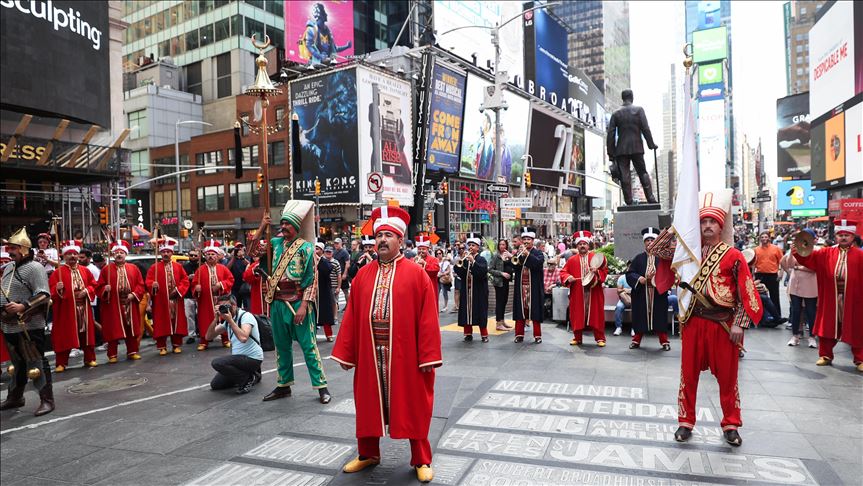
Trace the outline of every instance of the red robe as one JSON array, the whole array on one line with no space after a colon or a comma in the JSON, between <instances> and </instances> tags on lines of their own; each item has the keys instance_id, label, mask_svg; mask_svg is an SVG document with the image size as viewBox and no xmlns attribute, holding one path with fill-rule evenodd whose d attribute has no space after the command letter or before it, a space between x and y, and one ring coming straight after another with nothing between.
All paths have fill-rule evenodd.
<instances>
[{"instance_id":1,"label":"red robe","mask_svg":"<svg viewBox=\"0 0 863 486\"><path fill-rule=\"evenodd\" d=\"M127 335L122 316L125 300L121 301L118 282L119 268L115 263L111 263L102 270L95 293L99 296L100 314L100 321L104 340L109 342L139 336L142 330L139 304L146 292L145 284L139 269L136 265L127 263L123 265L130 290L136 301L131 306L131 334ZM106 285L110 285L109 297L105 299L103 295Z\"/></svg>"},{"instance_id":2,"label":"red robe","mask_svg":"<svg viewBox=\"0 0 863 486\"><path fill-rule=\"evenodd\" d=\"M251 289L250 306L250 310L253 314L269 316L269 307L264 298L266 293L267 285L266 281L258 275L254 273L255 269L259 267L259 262L253 262L247 266L243 274L243 281L250 284Z\"/></svg>"},{"instance_id":3,"label":"red robe","mask_svg":"<svg viewBox=\"0 0 863 486\"><path fill-rule=\"evenodd\" d=\"M431 281L421 267L399 255L396 260L392 281L385 296L389 303L390 341L388 380L390 384L389 401L389 435L393 438L427 439L433 409L435 372L423 373L419 367L428 366L438 367L442 364L441 341L438 319L438 310ZM381 398L378 367L371 323L373 293L382 266L377 260L365 265L353 279L351 293L342 321L342 326L332 352L332 360L356 367L353 380L356 414L356 437L381 437L385 434L384 413Z\"/></svg>"},{"instance_id":4,"label":"red robe","mask_svg":"<svg viewBox=\"0 0 863 486\"><path fill-rule=\"evenodd\" d=\"M85 346L95 346L95 326L91 303L96 296L95 291L96 282L87 268L79 265L73 270L68 265L62 264L50 275L49 284L53 306L53 324L51 338L54 351L58 353ZM80 326L77 321L76 308L73 289L73 271L80 275L83 288L87 292L85 310L87 323ZM85 342L80 342L78 330L83 326L85 337ZM58 293L56 287L62 280L64 288L62 297Z\"/></svg>"},{"instance_id":5,"label":"red robe","mask_svg":"<svg viewBox=\"0 0 863 486\"><path fill-rule=\"evenodd\" d=\"M211 285L211 270L206 263L196 271L192 281L193 288L201 284L201 291L197 298L198 321L201 330L205 330L215 317L215 302L213 288ZM215 266L216 288L216 295L224 295L230 293L234 282L234 278L230 271L226 266L217 263Z\"/></svg>"},{"instance_id":6,"label":"red robe","mask_svg":"<svg viewBox=\"0 0 863 486\"><path fill-rule=\"evenodd\" d=\"M431 280L432 283L436 301L437 303L438 297L438 274L440 271L440 264L438 259L430 254L426 258L426 263L425 270Z\"/></svg>"},{"instance_id":7,"label":"red robe","mask_svg":"<svg viewBox=\"0 0 863 486\"><path fill-rule=\"evenodd\" d=\"M794 258L802 265L816 272L818 291L818 301L814 331L817 336L833 339L840 339L853 347L863 347L863 270L863 250L852 246L847 252L847 258L844 303L844 314L840 326L838 316L839 309L837 284L835 274L840 252L839 246L814 250L807 258L793 252Z\"/></svg>"},{"instance_id":8,"label":"red robe","mask_svg":"<svg viewBox=\"0 0 863 486\"><path fill-rule=\"evenodd\" d=\"M168 279L164 263L160 260L150 267L147 273L146 282L147 289L152 295L154 282L158 282L158 289L152 302L153 315L154 337L166 337L174 334L184 336L188 334L183 298L189 287L189 279L181 264L171 261L175 285L174 292L169 296L168 289ZM176 319L172 322L169 302L172 295L177 304Z\"/></svg>"},{"instance_id":9,"label":"red robe","mask_svg":"<svg viewBox=\"0 0 863 486\"><path fill-rule=\"evenodd\" d=\"M590 300L587 315L585 317L584 287L582 283L582 264L580 255L576 253L569 258L560 273L561 282L565 282L571 276L577 279L565 285L569 287L569 314L572 330L577 331L589 327L593 329L604 329L605 324L603 284L608 274L607 262L603 260L603 265L597 270L590 285ZM595 253L589 251L585 260L585 265Z\"/></svg>"}]
</instances>

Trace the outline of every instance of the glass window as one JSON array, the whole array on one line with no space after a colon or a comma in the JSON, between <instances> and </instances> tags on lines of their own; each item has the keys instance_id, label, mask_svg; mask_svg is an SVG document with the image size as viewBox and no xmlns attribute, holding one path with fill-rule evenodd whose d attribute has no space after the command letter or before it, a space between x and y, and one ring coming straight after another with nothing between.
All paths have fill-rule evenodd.
<instances>
[{"instance_id":1,"label":"glass window","mask_svg":"<svg viewBox=\"0 0 863 486\"><path fill-rule=\"evenodd\" d=\"M196 165L206 167L214 167L222 164L222 151L212 151L210 152L200 153L196 154ZM203 172L205 174L213 174L217 172L215 169L208 169Z\"/></svg>"},{"instance_id":2,"label":"glass window","mask_svg":"<svg viewBox=\"0 0 863 486\"><path fill-rule=\"evenodd\" d=\"M135 151L130 154L130 170L132 176L145 177L149 176L149 169L148 150L138 150L140 151Z\"/></svg>"},{"instance_id":3,"label":"glass window","mask_svg":"<svg viewBox=\"0 0 863 486\"><path fill-rule=\"evenodd\" d=\"M183 2L184 14L184 19L189 20L199 15L199 7L198 2L194 1L187 1Z\"/></svg>"},{"instance_id":4,"label":"glass window","mask_svg":"<svg viewBox=\"0 0 863 486\"><path fill-rule=\"evenodd\" d=\"M198 30L193 30L186 33L185 40L186 38L186 50L189 51L199 48L199 37Z\"/></svg>"},{"instance_id":5,"label":"glass window","mask_svg":"<svg viewBox=\"0 0 863 486\"><path fill-rule=\"evenodd\" d=\"M170 40L166 40L164 41L159 43L159 56L160 58L170 56L171 54L170 44Z\"/></svg>"},{"instance_id":6,"label":"glass window","mask_svg":"<svg viewBox=\"0 0 863 486\"><path fill-rule=\"evenodd\" d=\"M253 145L251 146L243 147L243 156L245 164L243 165L255 166L259 165L259 145Z\"/></svg>"},{"instance_id":7,"label":"glass window","mask_svg":"<svg viewBox=\"0 0 863 486\"><path fill-rule=\"evenodd\" d=\"M249 114L247 113L241 113L240 117L241 121L241 135L244 136L248 136L249 132L249 128L248 124L249 120Z\"/></svg>"},{"instance_id":8,"label":"glass window","mask_svg":"<svg viewBox=\"0 0 863 486\"><path fill-rule=\"evenodd\" d=\"M235 15L230 18L231 26L231 36L242 36L243 34L242 25L243 27L243 20L242 22L243 17L239 15Z\"/></svg>"},{"instance_id":9,"label":"glass window","mask_svg":"<svg viewBox=\"0 0 863 486\"><path fill-rule=\"evenodd\" d=\"M284 48L283 43L284 45L284 32L271 26L267 26L267 33L271 40L272 45L279 47Z\"/></svg>"},{"instance_id":10,"label":"glass window","mask_svg":"<svg viewBox=\"0 0 863 486\"><path fill-rule=\"evenodd\" d=\"M220 185L218 186L197 187L197 207L199 212L224 210L224 187Z\"/></svg>"},{"instance_id":11,"label":"glass window","mask_svg":"<svg viewBox=\"0 0 863 486\"><path fill-rule=\"evenodd\" d=\"M276 142L268 143L268 157L270 166L279 165L285 165L285 142L281 141Z\"/></svg>"},{"instance_id":12,"label":"glass window","mask_svg":"<svg viewBox=\"0 0 863 486\"><path fill-rule=\"evenodd\" d=\"M184 20L183 15L183 10L181 5L177 5L170 8L169 14L170 18L170 25L177 26Z\"/></svg>"},{"instance_id":13,"label":"glass window","mask_svg":"<svg viewBox=\"0 0 863 486\"><path fill-rule=\"evenodd\" d=\"M186 72L187 92L202 95L202 65L200 61L186 66Z\"/></svg>"},{"instance_id":14,"label":"glass window","mask_svg":"<svg viewBox=\"0 0 863 486\"><path fill-rule=\"evenodd\" d=\"M266 0L265 10L269 12L280 17L284 17L284 2L276 0Z\"/></svg>"},{"instance_id":15,"label":"glass window","mask_svg":"<svg viewBox=\"0 0 863 486\"><path fill-rule=\"evenodd\" d=\"M127 114L127 125L130 130L129 138L134 139L143 138L148 136L149 132L146 110L138 110Z\"/></svg>"},{"instance_id":16,"label":"glass window","mask_svg":"<svg viewBox=\"0 0 863 486\"><path fill-rule=\"evenodd\" d=\"M229 205L230 209L241 209L256 208L260 206L260 201L259 192L257 187L257 183L248 182L246 183L230 184Z\"/></svg>"},{"instance_id":17,"label":"glass window","mask_svg":"<svg viewBox=\"0 0 863 486\"><path fill-rule=\"evenodd\" d=\"M245 4L246 3L260 9L264 8L263 4L264 4L263 0L245 0Z\"/></svg>"},{"instance_id":18,"label":"glass window","mask_svg":"<svg viewBox=\"0 0 863 486\"><path fill-rule=\"evenodd\" d=\"M290 179L284 178L286 179L276 179L270 181L270 201L271 207L280 207L287 203L290 199Z\"/></svg>"},{"instance_id":19,"label":"glass window","mask_svg":"<svg viewBox=\"0 0 863 486\"><path fill-rule=\"evenodd\" d=\"M171 55L174 56L182 54L185 52L185 35L181 35L171 39L171 44L170 48Z\"/></svg>"},{"instance_id":20,"label":"glass window","mask_svg":"<svg viewBox=\"0 0 863 486\"><path fill-rule=\"evenodd\" d=\"M215 9L217 9L221 7L230 3L229 0L215 0L214 5Z\"/></svg>"},{"instance_id":21,"label":"glass window","mask_svg":"<svg viewBox=\"0 0 863 486\"><path fill-rule=\"evenodd\" d=\"M231 53L224 53L216 57L217 71L217 98L221 98L231 96L232 92L231 73Z\"/></svg>"},{"instance_id":22,"label":"glass window","mask_svg":"<svg viewBox=\"0 0 863 486\"><path fill-rule=\"evenodd\" d=\"M276 127L278 131L284 130L286 125L285 114L285 107L280 106L275 108L275 118L274 122Z\"/></svg>"},{"instance_id":23,"label":"glass window","mask_svg":"<svg viewBox=\"0 0 863 486\"><path fill-rule=\"evenodd\" d=\"M207 25L200 28L200 46L202 47L214 43L214 35L213 31L214 27L212 23Z\"/></svg>"},{"instance_id":24,"label":"glass window","mask_svg":"<svg viewBox=\"0 0 863 486\"><path fill-rule=\"evenodd\" d=\"M798 53L802 53L803 51L803 46L801 45L797 45L796 48L796 52Z\"/></svg>"},{"instance_id":25,"label":"glass window","mask_svg":"<svg viewBox=\"0 0 863 486\"><path fill-rule=\"evenodd\" d=\"M226 39L230 37L230 19L227 18L220 20L215 23L215 41L220 41Z\"/></svg>"},{"instance_id":26,"label":"glass window","mask_svg":"<svg viewBox=\"0 0 863 486\"><path fill-rule=\"evenodd\" d=\"M246 29L245 27L246 36L250 37L254 34L256 34L259 41L264 37L265 32L265 28L263 23L250 18L246 18Z\"/></svg>"},{"instance_id":27,"label":"glass window","mask_svg":"<svg viewBox=\"0 0 863 486\"><path fill-rule=\"evenodd\" d=\"M199 12L202 14L212 11L214 8L214 4L213 0L199 0L198 5L199 3Z\"/></svg>"}]
</instances>

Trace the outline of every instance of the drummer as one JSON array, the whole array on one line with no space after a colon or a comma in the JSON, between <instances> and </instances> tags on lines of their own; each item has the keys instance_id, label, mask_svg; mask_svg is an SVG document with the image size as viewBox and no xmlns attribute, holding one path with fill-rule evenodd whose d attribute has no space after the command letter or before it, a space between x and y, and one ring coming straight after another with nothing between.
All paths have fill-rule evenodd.
<instances>
[{"instance_id":1,"label":"drummer","mask_svg":"<svg viewBox=\"0 0 863 486\"><path fill-rule=\"evenodd\" d=\"M588 231L578 231L573 237L577 253L567 260L565 265L559 274L564 286L569 287L569 315L574 337L570 345L581 345L584 328L592 328L595 339L598 347L603 347L607 344L604 332L605 321L604 312L604 299L603 284L608 274L607 262L602 254L590 251L590 245L592 234Z\"/></svg>"}]
</instances>

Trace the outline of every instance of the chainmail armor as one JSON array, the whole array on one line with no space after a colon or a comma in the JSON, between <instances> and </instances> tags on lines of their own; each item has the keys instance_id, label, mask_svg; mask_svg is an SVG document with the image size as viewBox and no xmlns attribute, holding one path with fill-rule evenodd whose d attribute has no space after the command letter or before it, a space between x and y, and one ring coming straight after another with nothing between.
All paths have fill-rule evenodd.
<instances>
[{"instance_id":1,"label":"chainmail armor","mask_svg":"<svg viewBox=\"0 0 863 486\"><path fill-rule=\"evenodd\" d=\"M11 262L4 268L0 284L3 290L0 294L0 307L10 302L24 303L40 293L50 295L47 273L44 266L30 259L17 268L15 262ZM26 323L27 330L44 329L46 325L45 312L35 312ZM3 322L0 326L4 333L11 333L22 332L21 327L15 323L9 323ZM5 297L8 292L9 298Z\"/></svg>"}]
</instances>

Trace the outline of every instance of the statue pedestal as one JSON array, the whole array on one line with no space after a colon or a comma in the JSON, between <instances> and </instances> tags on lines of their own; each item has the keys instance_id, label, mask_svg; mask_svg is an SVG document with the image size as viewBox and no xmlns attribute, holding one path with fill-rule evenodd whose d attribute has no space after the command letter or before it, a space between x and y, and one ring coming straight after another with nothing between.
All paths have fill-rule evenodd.
<instances>
[{"instance_id":1,"label":"statue pedestal","mask_svg":"<svg viewBox=\"0 0 863 486\"><path fill-rule=\"evenodd\" d=\"M625 261L630 260L640 253L644 251L643 241L641 231L649 226L661 229L670 225L671 221L668 214L662 212L660 204L646 204L642 205L620 206L614 213L614 232L615 256Z\"/></svg>"}]
</instances>

